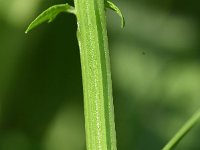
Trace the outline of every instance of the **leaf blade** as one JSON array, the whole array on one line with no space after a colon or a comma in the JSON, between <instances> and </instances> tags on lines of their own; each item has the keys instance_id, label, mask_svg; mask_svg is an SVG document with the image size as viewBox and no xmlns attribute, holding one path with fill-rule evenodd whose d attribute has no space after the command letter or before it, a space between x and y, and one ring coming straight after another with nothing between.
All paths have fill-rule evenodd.
<instances>
[{"instance_id":1,"label":"leaf blade","mask_svg":"<svg viewBox=\"0 0 200 150\"><path fill-rule=\"evenodd\" d=\"M59 5L55 5L50 7L44 11L37 17L32 21L26 30L25 33L27 33L41 24L45 22L48 22L49 23L53 21L57 16L59 14L63 12L65 12L75 14L75 10L74 7L73 7L68 4L57 4Z\"/></svg>"},{"instance_id":2,"label":"leaf blade","mask_svg":"<svg viewBox=\"0 0 200 150\"><path fill-rule=\"evenodd\" d=\"M121 11L113 2L109 1L106 0L105 2L105 6L110 9L114 11L118 14L121 19L121 28L124 28L125 26L125 20L123 15Z\"/></svg>"}]
</instances>

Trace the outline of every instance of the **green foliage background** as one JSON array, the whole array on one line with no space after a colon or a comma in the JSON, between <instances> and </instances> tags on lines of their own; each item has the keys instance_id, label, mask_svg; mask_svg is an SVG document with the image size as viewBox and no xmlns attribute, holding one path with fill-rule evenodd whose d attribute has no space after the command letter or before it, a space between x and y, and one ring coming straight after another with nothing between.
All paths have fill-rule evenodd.
<instances>
[{"instance_id":1,"label":"green foliage background","mask_svg":"<svg viewBox=\"0 0 200 150\"><path fill-rule=\"evenodd\" d=\"M161 149L164 145L190 116L200 107L200 54L199 50L200 28L199 2L195 0L188 1L184 0L127 0L115 1L123 12L126 20L126 26L122 31L120 28L120 20L117 15L110 11L107 13L113 83L115 111L116 125L118 144L118 150L152 150ZM28 24L41 12L53 4L65 3L64 0L51 1L29 0L0 0L0 150L85 150L84 123L81 72L79 53L76 36L76 19L73 15L65 14L59 15L57 19L52 23L41 26L27 35L24 32ZM199 124L180 144L177 148L179 150L199 150L200 126Z\"/></svg>"}]
</instances>

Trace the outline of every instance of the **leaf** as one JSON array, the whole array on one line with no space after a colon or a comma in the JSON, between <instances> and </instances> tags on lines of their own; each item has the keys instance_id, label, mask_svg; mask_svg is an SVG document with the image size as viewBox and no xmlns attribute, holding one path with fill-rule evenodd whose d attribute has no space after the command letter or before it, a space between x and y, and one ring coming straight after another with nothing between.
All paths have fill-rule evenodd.
<instances>
[{"instance_id":1,"label":"leaf","mask_svg":"<svg viewBox=\"0 0 200 150\"><path fill-rule=\"evenodd\" d=\"M75 14L75 10L74 7L73 7L68 4L60 4L52 6L43 12L30 24L25 32L26 33L27 33L31 30L43 23L46 22L50 23L51 22L56 18L56 16L62 12L65 12Z\"/></svg>"},{"instance_id":2,"label":"leaf","mask_svg":"<svg viewBox=\"0 0 200 150\"><path fill-rule=\"evenodd\" d=\"M108 9L109 8L114 11L120 16L121 20L121 27L122 29L125 25L125 20L121 11L115 4L110 1L105 0L107 1L105 1L105 5Z\"/></svg>"}]
</instances>

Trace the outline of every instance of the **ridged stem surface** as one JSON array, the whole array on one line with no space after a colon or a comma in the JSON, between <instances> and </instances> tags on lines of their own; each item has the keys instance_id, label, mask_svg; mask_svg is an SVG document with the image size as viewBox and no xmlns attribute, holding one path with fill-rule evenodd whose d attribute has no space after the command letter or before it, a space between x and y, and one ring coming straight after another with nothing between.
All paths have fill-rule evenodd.
<instances>
[{"instance_id":1,"label":"ridged stem surface","mask_svg":"<svg viewBox=\"0 0 200 150\"><path fill-rule=\"evenodd\" d=\"M114 113L112 93L112 89L111 76L109 55L107 34L105 14L104 0L75 0L75 8L77 19L78 28L77 31L77 35L80 49L83 84L84 98L85 127L86 131L86 136L87 150L116 150L116 138L114 118Z\"/></svg>"}]
</instances>

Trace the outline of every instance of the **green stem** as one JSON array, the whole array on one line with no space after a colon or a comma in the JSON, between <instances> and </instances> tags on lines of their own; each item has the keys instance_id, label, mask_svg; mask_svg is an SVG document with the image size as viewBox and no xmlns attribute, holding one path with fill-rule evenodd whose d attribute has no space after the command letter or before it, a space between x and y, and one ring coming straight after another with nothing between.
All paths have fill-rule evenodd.
<instances>
[{"instance_id":1,"label":"green stem","mask_svg":"<svg viewBox=\"0 0 200 150\"><path fill-rule=\"evenodd\" d=\"M165 146L162 150L170 150L174 148L181 140L194 126L199 121L200 117L200 109L183 125L183 126L174 136Z\"/></svg>"},{"instance_id":2,"label":"green stem","mask_svg":"<svg viewBox=\"0 0 200 150\"><path fill-rule=\"evenodd\" d=\"M77 19L78 28L77 33L80 50L83 82L84 98L85 127L86 131L86 136L87 150L116 150L116 138L114 118L114 112L112 96L112 90L111 75L109 57L108 44L106 24L104 0L75 0L75 7Z\"/></svg>"}]
</instances>

